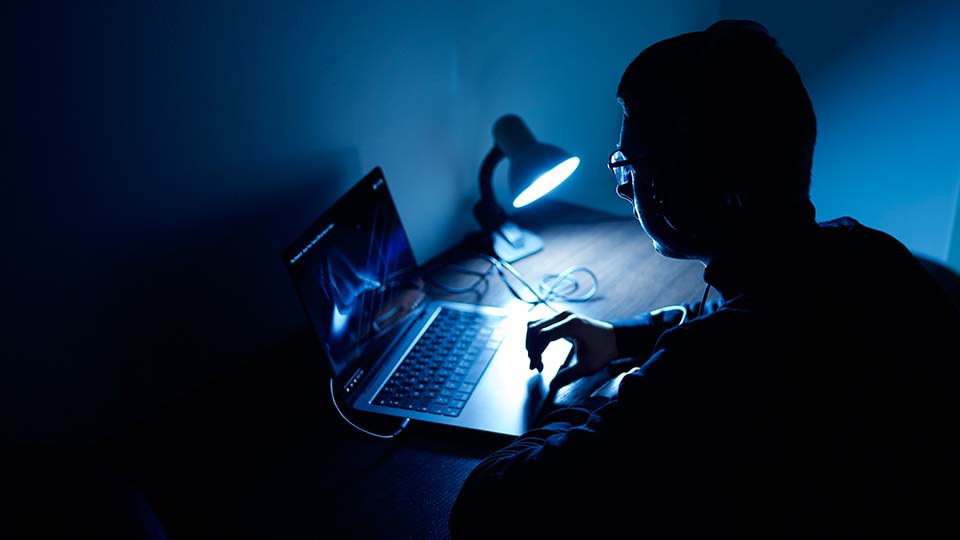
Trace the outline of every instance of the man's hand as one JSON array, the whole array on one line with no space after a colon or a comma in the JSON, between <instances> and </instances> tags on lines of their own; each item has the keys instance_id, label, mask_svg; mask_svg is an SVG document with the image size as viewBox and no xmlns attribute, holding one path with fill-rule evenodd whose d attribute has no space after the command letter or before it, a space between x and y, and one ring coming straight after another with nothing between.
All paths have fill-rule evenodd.
<instances>
[{"instance_id":1,"label":"man's hand","mask_svg":"<svg viewBox=\"0 0 960 540\"><path fill-rule=\"evenodd\" d=\"M551 341L563 338L572 342L577 355L577 363L558 372L551 384L551 389L558 389L581 377L595 373L617 358L618 354L616 340L612 323L592 319L565 311L549 318L529 322L526 338L526 346L530 361L530 369L543 370L541 355Z\"/></svg>"}]
</instances>

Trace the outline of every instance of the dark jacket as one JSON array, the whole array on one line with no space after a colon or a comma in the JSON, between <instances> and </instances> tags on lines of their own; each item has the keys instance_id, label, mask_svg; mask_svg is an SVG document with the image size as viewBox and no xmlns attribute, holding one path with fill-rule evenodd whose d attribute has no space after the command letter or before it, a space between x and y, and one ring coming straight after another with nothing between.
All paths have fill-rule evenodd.
<instances>
[{"instance_id":1,"label":"dark jacket","mask_svg":"<svg viewBox=\"0 0 960 540\"><path fill-rule=\"evenodd\" d=\"M958 478L957 416L960 313L914 256L893 237L846 218L799 228L784 238L792 244L788 257L753 253L714 260L705 270L704 279L722 294L720 306L679 326L664 328L668 318L647 316L616 328L621 355L648 358L639 373L624 377L617 398L598 409L561 408L547 417L542 427L520 437L479 464L462 487L449 521L453 538L541 537L713 537L857 537L908 531L911 537L956 526Z\"/></svg>"}]
</instances>

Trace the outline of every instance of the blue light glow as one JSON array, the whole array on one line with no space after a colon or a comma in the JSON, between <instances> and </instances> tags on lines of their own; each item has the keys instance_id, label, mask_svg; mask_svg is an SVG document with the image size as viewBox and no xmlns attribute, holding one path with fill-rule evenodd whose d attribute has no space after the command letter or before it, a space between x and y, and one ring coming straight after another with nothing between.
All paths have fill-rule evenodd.
<instances>
[{"instance_id":1,"label":"blue light glow","mask_svg":"<svg viewBox=\"0 0 960 540\"><path fill-rule=\"evenodd\" d=\"M571 157L553 168L549 171L542 175L516 197L513 202L514 208L521 208L537 200L554 189L567 179L577 168L580 163L580 158L576 157Z\"/></svg>"},{"instance_id":2,"label":"blue light glow","mask_svg":"<svg viewBox=\"0 0 960 540\"><path fill-rule=\"evenodd\" d=\"M345 313L340 311L341 310L334 304L331 320L331 326L330 333L338 337L343 335L347 328L350 319L351 309L347 308Z\"/></svg>"}]
</instances>

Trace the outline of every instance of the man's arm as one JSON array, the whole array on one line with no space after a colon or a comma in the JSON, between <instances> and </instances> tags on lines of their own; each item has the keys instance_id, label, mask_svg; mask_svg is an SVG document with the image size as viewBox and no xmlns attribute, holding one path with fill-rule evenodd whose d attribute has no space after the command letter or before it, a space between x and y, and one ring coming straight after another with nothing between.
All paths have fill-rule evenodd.
<instances>
[{"instance_id":1,"label":"man's arm","mask_svg":"<svg viewBox=\"0 0 960 540\"><path fill-rule=\"evenodd\" d=\"M573 530L589 531L610 516L596 514L605 505L592 497L613 498L616 486L608 483L611 460L626 450L619 442L617 419L619 406L613 402L594 412L579 408L562 408L552 413L546 420L544 426L525 433L507 446L484 459L467 478L455 502L449 521L451 536L454 540L473 539L542 537L549 538L566 537Z\"/></svg>"},{"instance_id":2,"label":"man's arm","mask_svg":"<svg viewBox=\"0 0 960 540\"><path fill-rule=\"evenodd\" d=\"M707 495L709 488L700 488L691 494L690 485L704 480L702 452L706 442L699 440L702 408L691 394L689 380L675 377L661 366L687 360L659 349L644 368L625 377L620 397L592 411L579 408L561 408L547 416L542 427L526 433L482 461L467 478L454 505L449 522L453 540L477 538L544 538L599 537L626 532L655 534L677 528L677 515L686 512L690 501Z\"/></svg>"},{"instance_id":3,"label":"man's arm","mask_svg":"<svg viewBox=\"0 0 960 540\"><path fill-rule=\"evenodd\" d=\"M565 338L575 344L576 362L560 370L551 383L551 388L556 390L582 377L596 373L612 364L621 372L639 365L653 354L654 346L665 331L683 322L719 309L719 301L707 302L701 314L700 303L671 306L651 311L634 318L621 320L614 323L594 319L566 311L544 319L528 322L526 343L531 369L542 370L541 354L551 341Z\"/></svg>"},{"instance_id":4,"label":"man's arm","mask_svg":"<svg viewBox=\"0 0 960 540\"><path fill-rule=\"evenodd\" d=\"M683 321L688 321L697 317L707 315L718 310L722 304L717 298L706 301L701 311L701 302L688 303L656 309L632 318L613 321L618 358L638 360L642 363L652 354L656 342L665 331L678 325Z\"/></svg>"}]
</instances>

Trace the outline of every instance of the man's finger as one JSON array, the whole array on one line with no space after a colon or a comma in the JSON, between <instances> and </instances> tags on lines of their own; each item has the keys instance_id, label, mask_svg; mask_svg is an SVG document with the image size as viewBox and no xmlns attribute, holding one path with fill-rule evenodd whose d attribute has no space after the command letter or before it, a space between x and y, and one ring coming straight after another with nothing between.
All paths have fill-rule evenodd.
<instances>
[{"instance_id":1,"label":"man's finger","mask_svg":"<svg viewBox=\"0 0 960 540\"><path fill-rule=\"evenodd\" d=\"M549 326L565 319L572 315L572 313L568 311L561 311L561 312L546 318L530 321L528 323L528 332L532 330L537 331L547 326Z\"/></svg>"},{"instance_id":2,"label":"man's finger","mask_svg":"<svg viewBox=\"0 0 960 540\"><path fill-rule=\"evenodd\" d=\"M564 311L543 319L529 321L527 324L528 326L525 338L525 346L528 352L528 356L530 360L530 369L542 369L542 363L539 362L539 354L533 350L536 349L535 343L540 330L544 327L551 325L569 316L569 312ZM540 364L539 368L537 364Z\"/></svg>"},{"instance_id":3,"label":"man's finger","mask_svg":"<svg viewBox=\"0 0 960 540\"><path fill-rule=\"evenodd\" d=\"M578 336L578 332L580 328L580 320L575 314L569 314L567 318L547 326L542 327L539 331L533 330L528 330L527 339L527 345L528 355L531 361L530 369L535 369L542 370L542 353L552 341L563 338L567 338L575 341Z\"/></svg>"},{"instance_id":4,"label":"man's finger","mask_svg":"<svg viewBox=\"0 0 960 540\"><path fill-rule=\"evenodd\" d=\"M529 322L526 337L526 346L530 363L529 369L537 369L542 371L543 365L541 360L541 356L549 341L543 342L542 329L551 327L573 316L569 311L563 311L553 316L543 319Z\"/></svg>"},{"instance_id":5,"label":"man's finger","mask_svg":"<svg viewBox=\"0 0 960 540\"><path fill-rule=\"evenodd\" d=\"M581 321L576 315L570 314L567 318L548 326L543 327L535 338L545 343L548 343L561 338L569 338L575 340L580 338Z\"/></svg>"}]
</instances>

